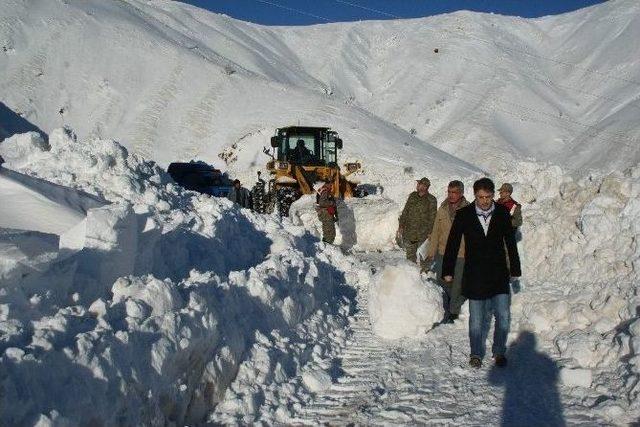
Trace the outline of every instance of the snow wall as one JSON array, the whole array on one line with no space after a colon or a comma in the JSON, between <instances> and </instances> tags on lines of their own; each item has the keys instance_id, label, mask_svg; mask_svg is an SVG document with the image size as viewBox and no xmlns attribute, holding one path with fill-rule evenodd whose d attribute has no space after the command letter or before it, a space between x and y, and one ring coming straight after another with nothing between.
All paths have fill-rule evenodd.
<instances>
[{"instance_id":1,"label":"snow wall","mask_svg":"<svg viewBox=\"0 0 640 427\"><path fill-rule=\"evenodd\" d=\"M48 145L39 143L35 135L14 136L0 145L7 167L29 177L64 186L69 194L88 194L105 202L104 206L86 207L79 222L54 236L26 230L5 234L24 250L28 241L46 256L46 263L25 265L26 256L4 264L0 281L0 404L3 421L10 425L66 425L102 424L151 425L217 423L286 422L291 409L289 403L315 391L329 378L330 359L346 338L346 323L353 291L344 284L358 282L360 268L334 247L326 247L304 229L236 208L228 201L176 189L162 169L133 155L116 142L99 140L78 141L69 129L53 131ZM52 197L47 186L39 187L40 194ZM61 213L50 209L51 220ZM28 147L18 154L15 145Z\"/></svg>"}]
</instances>

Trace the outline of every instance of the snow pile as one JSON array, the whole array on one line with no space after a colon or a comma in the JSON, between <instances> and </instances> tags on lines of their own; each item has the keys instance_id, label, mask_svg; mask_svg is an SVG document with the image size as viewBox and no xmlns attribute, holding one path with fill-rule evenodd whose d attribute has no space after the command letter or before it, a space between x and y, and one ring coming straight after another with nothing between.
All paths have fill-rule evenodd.
<instances>
[{"instance_id":1,"label":"snow pile","mask_svg":"<svg viewBox=\"0 0 640 427\"><path fill-rule=\"evenodd\" d=\"M9 166L14 168L22 166L22 163L37 153L50 150L50 146L40 134L36 132L30 132L22 134L17 134L4 140L0 146L0 153Z\"/></svg>"},{"instance_id":2,"label":"snow pile","mask_svg":"<svg viewBox=\"0 0 640 427\"><path fill-rule=\"evenodd\" d=\"M2 168L0 172L0 198L6 202L0 207L0 227L35 231L59 235L72 228L84 219L87 209L100 206L107 202L91 195L86 194L39 179Z\"/></svg>"},{"instance_id":3,"label":"snow pile","mask_svg":"<svg viewBox=\"0 0 640 427\"><path fill-rule=\"evenodd\" d=\"M369 310L373 331L379 336L386 339L417 338L433 328L434 324L442 320L444 315L442 292L439 286L430 280L424 280L414 263L406 262L401 262L395 265L386 266L372 278L369 290Z\"/></svg>"},{"instance_id":4,"label":"snow pile","mask_svg":"<svg viewBox=\"0 0 640 427\"><path fill-rule=\"evenodd\" d=\"M337 201L338 219L336 226L336 237L335 244L345 249L351 249L363 251L389 249L393 248L395 233L398 227L398 219L401 208L395 201L381 195L371 195L364 198L353 198ZM322 228L315 209L315 195L302 197L291 205L290 212L291 221L295 224L302 225L320 238L322 232Z\"/></svg>"},{"instance_id":5,"label":"snow pile","mask_svg":"<svg viewBox=\"0 0 640 427\"><path fill-rule=\"evenodd\" d=\"M176 203L175 194L178 190L174 189L169 176L160 168L152 162L144 161L137 155L129 155L128 150L115 141L90 138L81 142L70 128L58 128L50 134L48 144L43 141L41 136L35 132L13 136L0 144L0 154L7 160L6 167L68 187L84 191L110 201L127 200L138 214L148 211L165 211L169 209L169 203Z\"/></svg>"},{"instance_id":6,"label":"snow pile","mask_svg":"<svg viewBox=\"0 0 640 427\"><path fill-rule=\"evenodd\" d=\"M0 227L35 231L60 235L72 228L82 221L89 209L104 206L108 202L101 197L52 183L51 176L57 176L59 171L52 169L50 165L63 162L59 158L66 158L68 153L56 150L57 160L52 157L52 147L37 133L31 132L26 134L19 134L7 139L0 144L0 154L6 161L4 168L0 169L0 197L7 202L0 207ZM37 174L30 172L29 162L48 162L42 169L46 170L49 180L37 178ZM71 139L64 131L54 132L53 142L59 145L59 139ZM68 164L69 169L77 168L76 174L84 171L86 165ZM63 173L65 177L70 173Z\"/></svg>"},{"instance_id":7,"label":"snow pile","mask_svg":"<svg viewBox=\"0 0 640 427\"><path fill-rule=\"evenodd\" d=\"M58 237L46 238L33 232L2 232L13 244L1 246L3 273L0 283L0 391L3 422L12 425L35 424L121 424L138 425L191 424L203 422L288 422L292 399L300 401L327 384L331 357L346 340L345 326L353 291L343 285L357 282L361 267L346 258L335 248L323 245L302 228L236 209L229 201L177 190L158 167L137 157L113 141L92 140L78 141L69 130L52 132L49 145L33 144L5 165L108 199L112 204L87 209L84 220ZM27 250L41 261L30 265L19 264Z\"/></svg>"},{"instance_id":8,"label":"snow pile","mask_svg":"<svg viewBox=\"0 0 640 427\"><path fill-rule=\"evenodd\" d=\"M295 250L291 248L280 256L299 269L283 271L265 279L250 278L247 284L249 293L275 311L275 315L283 319L292 331L285 337L280 330L261 324L248 358L239 366L235 380L226 391L224 399L208 419L218 424L264 422L268 424L279 423L291 423L291 412L301 409L302 405L311 401L311 395L324 389L336 379L332 367L332 358L337 355L338 348L344 346L348 335L347 318L355 291L348 283L357 286L369 276L361 265L342 256L339 251L332 247L313 254L314 259L303 262L299 255L290 259ZM272 274L278 263L270 260L260 267ZM259 315L255 322L263 322ZM242 322L253 320L249 317ZM266 307L259 310L270 310ZM278 256L271 254L277 260Z\"/></svg>"},{"instance_id":9,"label":"snow pile","mask_svg":"<svg viewBox=\"0 0 640 427\"><path fill-rule=\"evenodd\" d=\"M33 270L40 271L46 270L51 262L57 257L58 247L58 236L52 234L29 231L4 229L0 227L0 284L7 283L17 277L23 277Z\"/></svg>"},{"instance_id":10,"label":"snow pile","mask_svg":"<svg viewBox=\"0 0 640 427\"><path fill-rule=\"evenodd\" d=\"M514 184L514 197L523 203L524 225L520 228L524 274L538 281L551 281L580 283L598 280L605 282L620 280L628 281L634 276L638 253L635 242L638 235L637 220L640 216L640 208L637 201L640 192L639 167L630 168L623 172L601 173L594 172L583 178L574 178L557 166L523 162L515 165L510 174L499 174L495 183L510 182Z\"/></svg>"}]
</instances>

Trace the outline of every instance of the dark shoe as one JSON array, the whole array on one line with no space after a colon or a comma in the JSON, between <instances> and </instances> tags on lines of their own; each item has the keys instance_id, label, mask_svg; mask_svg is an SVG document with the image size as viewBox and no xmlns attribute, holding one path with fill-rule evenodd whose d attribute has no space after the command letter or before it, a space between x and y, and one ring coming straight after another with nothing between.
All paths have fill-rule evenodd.
<instances>
[{"instance_id":1,"label":"dark shoe","mask_svg":"<svg viewBox=\"0 0 640 427\"><path fill-rule=\"evenodd\" d=\"M452 324L453 322L452 316L450 313L446 313L444 317L444 318L441 323L444 324Z\"/></svg>"},{"instance_id":2,"label":"dark shoe","mask_svg":"<svg viewBox=\"0 0 640 427\"><path fill-rule=\"evenodd\" d=\"M501 367L506 367L507 365L507 359L506 357L502 355L499 355L495 357L495 362L496 366Z\"/></svg>"},{"instance_id":3,"label":"dark shoe","mask_svg":"<svg viewBox=\"0 0 640 427\"><path fill-rule=\"evenodd\" d=\"M479 357L475 356L471 356L470 359L469 363L471 367L478 368L480 368L482 365L482 361Z\"/></svg>"},{"instance_id":4,"label":"dark shoe","mask_svg":"<svg viewBox=\"0 0 640 427\"><path fill-rule=\"evenodd\" d=\"M457 314L451 313L449 317L450 317L451 323L452 323L459 318L459 315Z\"/></svg>"}]
</instances>

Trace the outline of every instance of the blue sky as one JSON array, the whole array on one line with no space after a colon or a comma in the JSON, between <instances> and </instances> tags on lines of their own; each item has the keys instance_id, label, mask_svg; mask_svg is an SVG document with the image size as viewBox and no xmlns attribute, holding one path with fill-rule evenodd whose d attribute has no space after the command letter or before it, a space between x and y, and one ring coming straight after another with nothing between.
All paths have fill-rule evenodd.
<instances>
[{"instance_id":1,"label":"blue sky","mask_svg":"<svg viewBox=\"0 0 640 427\"><path fill-rule=\"evenodd\" d=\"M179 0L219 13L223 13L238 19L268 25L304 25L320 23L380 19L411 18L428 16L460 10L470 10L525 17L537 17L567 12L600 3L605 0Z\"/></svg>"}]
</instances>

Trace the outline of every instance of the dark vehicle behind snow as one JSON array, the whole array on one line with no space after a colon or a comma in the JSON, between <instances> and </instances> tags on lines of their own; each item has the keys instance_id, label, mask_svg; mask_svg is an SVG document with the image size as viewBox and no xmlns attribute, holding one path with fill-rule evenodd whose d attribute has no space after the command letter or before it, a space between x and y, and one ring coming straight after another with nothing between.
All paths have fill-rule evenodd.
<instances>
[{"instance_id":1,"label":"dark vehicle behind snow","mask_svg":"<svg viewBox=\"0 0 640 427\"><path fill-rule=\"evenodd\" d=\"M170 163L167 171L176 183L189 190L211 195L217 197L227 197L232 187L232 183L226 174L206 163L202 162L191 162L187 163L181 162Z\"/></svg>"}]
</instances>

